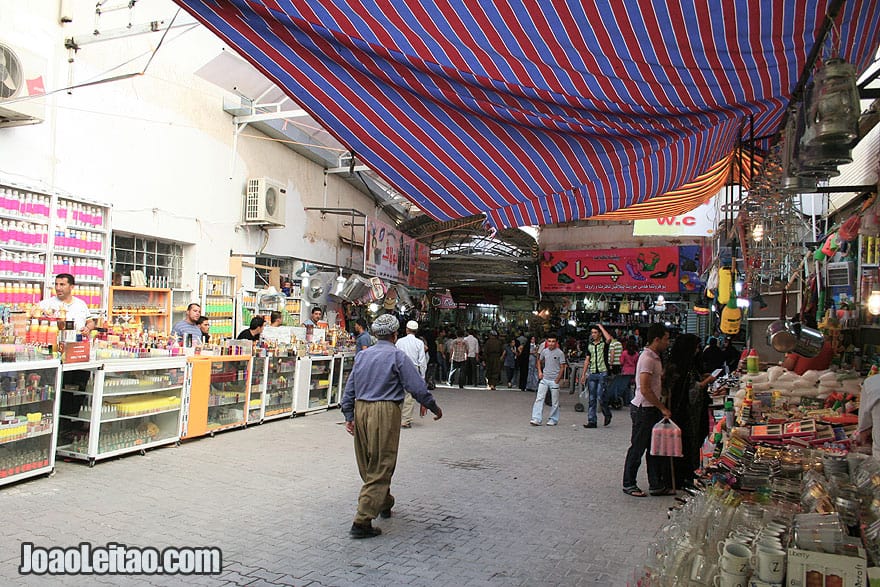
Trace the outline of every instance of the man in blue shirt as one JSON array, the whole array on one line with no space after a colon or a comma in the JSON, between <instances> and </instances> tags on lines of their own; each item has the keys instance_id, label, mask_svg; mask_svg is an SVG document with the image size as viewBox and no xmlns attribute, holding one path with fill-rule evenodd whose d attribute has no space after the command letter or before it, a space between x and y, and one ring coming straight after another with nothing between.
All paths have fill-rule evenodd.
<instances>
[{"instance_id":1,"label":"man in blue shirt","mask_svg":"<svg viewBox=\"0 0 880 587\"><path fill-rule=\"evenodd\" d=\"M202 332L197 323L201 315L201 306L197 303L192 303L188 305L185 318L172 326L171 334L179 336L182 340L186 334L190 334L192 339L193 344L202 340Z\"/></svg>"},{"instance_id":2,"label":"man in blue shirt","mask_svg":"<svg viewBox=\"0 0 880 587\"><path fill-rule=\"evenodd\" d=\"M434 413L436 421L442 417L442 411L428 390L424 379L408 357L395 346L400 322L391 314L383 314L374 321L371 330L378 340L376 344L356 354L354 365L343 394L341 408L346 420L346 429L354 438L356 460L363 483L359 496L357 512L349 534L354 538L370 538L381 534L381 530L372 526L372 520L378 516L389 518L395 499L390 493L391 479L396 466L401 424L401 406L406 392L410 392L420 404Z\"/></svg>"},{"instance_id":3,"label":"man in blue shirt","mask_svg":"<svg viewBox=\"0 0 880 587\"><path fill-rule=\"evenodd\" d=\"M358 353L372 346L372 337L368 331L365 319L359 317L355 324L355 329L357 334L355 346L356 346L355 352Z\"/></svg>"}]
</instances>

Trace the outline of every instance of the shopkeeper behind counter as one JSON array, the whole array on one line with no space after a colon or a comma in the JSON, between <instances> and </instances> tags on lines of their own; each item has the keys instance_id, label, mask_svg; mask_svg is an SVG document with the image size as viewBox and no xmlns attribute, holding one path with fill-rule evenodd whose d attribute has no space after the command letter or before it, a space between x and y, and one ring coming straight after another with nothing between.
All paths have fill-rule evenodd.
<instances>
[{"instance_id":1,"label":"shopkeeper behind counter","mask_svg":"<svg viewBox=\"0 0 880 587\"><path fill-rule=\"evenodd\" d=\"M249 328L246 329L239 333L236 338L239 340L245 340L258 341L265 325L265 319L261 316L256 316L251 319Z\"/></svg>"},{"instance_id":2,"label":"shopkeeper behind counter","mask_svg":"<svg viewBox=\"0 0 880 587\"><path fill-rule=\"evenodd\" d=\"M56 276L54 284L55 296L42 300L38 306L40 310L48 315L74 322L74 329L87 335L95 326L95 322L90 316L90 312L86 303L82 300L73 296L72 291L75 285L75 280L72 274L62 273Z\"/></svg>"}]
</instances>

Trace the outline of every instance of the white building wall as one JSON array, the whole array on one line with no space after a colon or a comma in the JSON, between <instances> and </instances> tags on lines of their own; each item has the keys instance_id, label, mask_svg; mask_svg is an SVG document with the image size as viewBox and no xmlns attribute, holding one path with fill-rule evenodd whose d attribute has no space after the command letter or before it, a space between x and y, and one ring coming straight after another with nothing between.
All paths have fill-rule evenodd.
<instances>
[{"instance_id":1,"label":"white building wall","mask_svg":"<svg viewBox=\"0 0 880 587\"><path fill-rule=\"evenodd\" d=\"M372 200L338 177L329 175L325 192L323 168L250 127L244 134L260 135L263 139L241 136L233 158L233 119L221 109L226 91L193 74L226 47L213 35L200 26L192 30L171 29L145 75L53 94L46 98L46 118L42 124L0 129L0 176L17 182L112 204L112 229L191 244L185 250L183 286L195 289L197 272L228 273L229 253L254 254L263 247L264 233L257 228L240 225L245 181L250 177L270 177L287 186L286 228L270 230L263 252L346 266L350 252L344 247L337 253L338 233L350 236L350 229L342 225L349 218L303 211L304 207L354 208L373 216L376 209ZM63 39L90 35L95 25L94 2L64 2L72 10L73 23L58 24L59 2L0 0L0 42L45 58L44 82L47 92L68 86L70 67ZM74 84L142 70L163 34L159 32L85 45L75 54L72 72ZM134 12L134 24L164 19L166 26L179 9L168 0L140 0ZM128 24L128 10L103 14L99 23L101 31L123 28ZM191 18L181 10L176 22L191 22ZM363 259L357 254L354 267Z\"/></svg>"}]
</instances>

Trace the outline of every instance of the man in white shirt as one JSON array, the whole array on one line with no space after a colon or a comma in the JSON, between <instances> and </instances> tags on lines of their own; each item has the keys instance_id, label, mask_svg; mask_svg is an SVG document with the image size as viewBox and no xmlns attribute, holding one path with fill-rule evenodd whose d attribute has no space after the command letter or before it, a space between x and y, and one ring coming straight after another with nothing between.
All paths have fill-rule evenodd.
<instances>
[{"instance_id":1,"label":"man in white shirt","mask_svg":"<svg viewBox=\"0 0 880 587\"><path fill-rule=\"evenodd\" d=\"M467 352L466 373L468 385L481 385L482 382L477 381L478 373L477 364L478 366L479 342L475 336L473 330L469 330L467 335L464 339L467 345Z\"/></svg>"},{"instance_id":2,"label":"man in white shirt","mask_svg":"<svg viewBox=\"0 0 880 587\"><path fill-rule=\"evenodd\" d=\"M424 377L427 368L428 360L424 341L416 336L419 326L416 321L411 320L406 323L406 336L397 340L396 347L402 351L412 362L422 376ZM406 392L404 398L404 403L401 412L401 428L411 428L415 401L410 393Z\"/></svg>"},{"instance_id":3,"label":"man in white shirt","mask_svg":"<svg viewBox=\"0 0 880 587\"><path fill-rule=\"evenodd\" d=\"M72 292L75 282L73 275L66 273L56 275L54 287L56 295L39 302L39 309L49 315L60 318L63 316L64 321L74 321L74 330L86 334L94 328L94 321L90 317L90 312L85 302L73 296Z\"/></svg>"}]
</instances>

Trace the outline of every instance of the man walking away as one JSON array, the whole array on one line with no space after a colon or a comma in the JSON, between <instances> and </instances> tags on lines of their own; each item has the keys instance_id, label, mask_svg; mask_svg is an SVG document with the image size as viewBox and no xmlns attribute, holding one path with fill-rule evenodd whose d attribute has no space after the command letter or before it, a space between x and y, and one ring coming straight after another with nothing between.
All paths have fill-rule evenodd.
<instances>
[{"instance_id":1,"label":"man walking away","mask_svg":"<svg viewBox=\"0 0 880 587\"><path fill-rule=\"evenodd\" d=\"M637 486L637 476L642 457L650 447L653 426L663 417L670 418L671 411L661 402L662 378L662 366L660 355L669 347L669 332L663 324L655 323L650 325L646 335L648 345L639 357L636 369L636 383L635 394L630 407L632 423L631 444L626 455L623 476L623 492L635 497L646 497L646 493ZM652 495L668 495L663 478L663 457L647 454L646 460L649 490Z\"/></svg>"},{"instance_id":2,"label":"man walking away","mask_svg":"<svg viewBox=\"0 0 880 587\"><path fill-rule=\"evenodd\" d=\"M545 341L546 347L541 349L537 361L537 366L539 382L535 401L530 422L531 426L540 426L542 422L545 396L550 391L552 400L550 413L547 422L547 426L557 426L559 418L559 383L563 379L567 362L564 352L558 348L557 339L554 335L549 335Z\"/></svg>"},{"instance_id":3,"label":"man walking away","mask_svg":"<svg viewBox=\"0 0 880 587\"><path fill-rule=\"evenodd\" d=\"M379 516L386 518L391 517L394 498L390 492L390 485L397 461L401 421L400 406L406 392L413 394L417 401L435 414L434 420L442 418L442 411L427 388L424 380L410 359L395 346L399 322L393 315L385 314L374 320L372 331L378 340L377 344L356 354L354 365L344 390L341 406L346 422L346 431L354 437L355 454L359 472L363 482L358 501L358 508L350 532L352 538L370 538L381 534L381 530L372 526L372 520Z\"/></svg>"},{"instance_id":4,"label":"man walking away","mask_svg":"<svg viewBox=\"0 0 880 587\"><path fill-rule=\"evenodd\" d=\"M406 336L398 340L395 345L400 350L409 358L422 376L424 377L428 361L425 349L425 345L424 341L416 336L419 326L415 320L409 320L406 325ZM411 428L412 424L415 401L410 393L406 393L404 399L403 406L401 412L401 428Z\"/></svg>"},{"instance_id":5,"label":"man walking away","mask_svg":"<svg viewBox=\"0 0 880 587\"><path fill-rule=\"evenodd\" d=\"M495 330L491 330L489 334L488 338L484 344L483 352L486 368L486 373L488 389L495 390L499 382L501 374L501 356L504 351L504 347Z\"/></svg>"}]
</instances>

